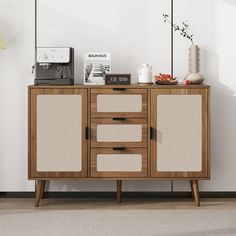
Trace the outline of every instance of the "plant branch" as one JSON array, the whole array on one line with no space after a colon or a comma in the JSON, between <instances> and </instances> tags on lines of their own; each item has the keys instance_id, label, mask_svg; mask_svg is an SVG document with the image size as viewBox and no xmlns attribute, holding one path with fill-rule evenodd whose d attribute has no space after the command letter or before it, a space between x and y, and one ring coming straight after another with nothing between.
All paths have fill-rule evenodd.
<instances>
[{"instance_id":1,"label":"plant branch","mask_svg":"<svg viewBox=\"0 0 236 236\"><path fill-rule=\"evenodd\" d=\"M174 28L175 32L179 32L181 36L183 36L185 38L189 39L191 42L193 46L194 44L193 37L194 35L189 33L188 28L189 30L189 26L186 22L186 21L183 22L181 27L178 25L173 23L173 25L169 18L169 15L164 13L163 15L164 19L164 23L168 23Z\"/></svg>"}]
</instances>

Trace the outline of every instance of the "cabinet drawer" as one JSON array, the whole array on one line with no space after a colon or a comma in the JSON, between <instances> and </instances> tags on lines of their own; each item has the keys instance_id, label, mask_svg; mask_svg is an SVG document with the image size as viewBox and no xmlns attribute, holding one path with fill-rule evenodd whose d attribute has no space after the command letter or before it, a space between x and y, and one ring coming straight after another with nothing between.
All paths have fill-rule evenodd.
<instances>
[{"instance_id":1,"label":"cabinet drawer","mask_svg":"<svg viewBox=\"0 0 236 236\"><path fill-rule=\"evenodd\" d=\"M93 148L91 152L91 177L108 177L112 178L121 177L147 177L147 148L126 148L122 150L115 150L112 148Z\"/></svg>"},{"instance_id":2,"label":"cabinet drawer","mask_svg":"<svg viewBox=\"0 0 236 236\"><path fill-rule=\"evenodd\" d=\"M116 146L143 147L147 147L147 120L142 118L125 118L113 117L115 118L92 119L91 124L91 147L112 147Z\"/></svg>"},{"instance_id":3,"label":"cabinet drawer","mask_svg":"<svg viewBox=\"0 0 236 236\"><path fill-rule=\"evenodd\" d=\"M111 89L91 89L91 117L112 117L116 116L125 117L129 116L130 117L147 117L147 89L138 89L116 88Z\"/></svg>"}]
</instances>

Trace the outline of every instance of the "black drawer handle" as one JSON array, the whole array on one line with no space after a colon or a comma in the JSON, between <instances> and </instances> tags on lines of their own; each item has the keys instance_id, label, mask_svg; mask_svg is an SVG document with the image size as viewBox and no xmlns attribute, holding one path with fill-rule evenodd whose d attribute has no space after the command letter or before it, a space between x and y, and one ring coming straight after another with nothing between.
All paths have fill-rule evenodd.
<instances>
[{"instance_id":1,"label":"black drawer handle","mask_svg":"<svg viewBox=\"0 0 236 236\"><path fill-rule=\"evenodd\" d=\"M126 90L126 88L113 88L113 90L122 91Z\"/></svg>"},{"instance_id":2,"label":"black drawer handle","mask_svg":"<svg viewBox=\"0 0 236 236\"><path fill-rule=\"evenodd\" d=\"M113 120L118 121L123 121L127 119L123 117L122 117L114 117Z\"/></svg>"},{"instance_id":3,"label":"black drawer handle","mask_svg":"<svg viewBox=\"0 0 236 236\"><path fill-rule=\"evenodd\" d=\"M124 147L113 147L113 150L122 151L127 149Z\"/></svg>"}]
</instances>

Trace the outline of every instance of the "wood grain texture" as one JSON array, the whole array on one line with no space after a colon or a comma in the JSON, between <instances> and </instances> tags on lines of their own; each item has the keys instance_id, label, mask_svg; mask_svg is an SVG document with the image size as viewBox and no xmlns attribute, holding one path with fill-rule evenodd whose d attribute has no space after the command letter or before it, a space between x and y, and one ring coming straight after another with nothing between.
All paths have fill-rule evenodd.
<instances>
[{"instance_id":1,"label":"wood grain texture","mask_svg":"<svg viewBox=\"0 0 236 236\"><path fill-rule=\"evenodd\" d=\"M193 186L193 182L194 181L190 180L190 186L193 200L195 201L195 198Z\"/></svg>"},{"instance_id":2,"label":"wood grain texture","mask_svg":"<svg viewBox=\"0 0 236 236\"><path fill-rule=\"evenodd\" d=\"M98 180L123 180L127 179L140 180L144 179L149 180L155 180L156 178L167 179L181 179L192 180L209 179L210 175L210 111L209 107L210 101L210 87L206 85L189 85L191 86L180 85L172 86L142 85L100 86L95 85L93 86L76 85L72 86L29 86L28 91L28 115L29 119L28 132L28 139L29 143L28 148L28 173L29 179L45 180L58 179L62 179L66 180L73 179L92 179L96 178ZM37 94L76 94L84 91L87 103L83 106L85 125L89 127L91 132L92 125L91 124L92 118L98 119L103 118L108 119L112 117L123 117L132 118L126 114L105 114L102 116L95 116L95 118L91 112L92 106L88 105L92 103L92 91L98 92L102 90L102 95L104 91L111 90L113 95L113 88L115 87L126 88L126 92L132 91L132 93L140 94L140 91L146 98L145 103L147 104L145 110L145 116L138 114L134 114L134 118L139 120L143 117L146 121L146 125L147 129L146 133L147 141L145 147L147 155L145 164L146 166L145 174L142 176L125 176L121 173L117 175L103 176L95 177L91 175L94 163L92 159L92 150L97 148L92 148L90 140L84 140L83 151L84 155L83 170L86 172L80 173L70 172L62 173L54 172L48 173L44 172L37 173L35 165L36 165L36 142L37 132L35 128L36 126L36 117L37 113L36 108ZM203 114L207 114L204 119L203 124L203 143L205 139L205 145L202 151L203 153L203 168L206 172L196 173L180 173L176 172L172 173L162 173L157 176L153 167L156 166L153 159L153 143L156 140L150 140L150 126L154 127L155 121L155 111L154 113L155 105L153 102L153 90L163 91L164 94L198 94L203 91ZM115 91L117 94L125 92L123 91ZM84 132L83 137L86 136ZM143 94L142 91L146 91Z\"/></svg>"},{"instance_id":3,"label":"wood grain texture","mask_svg":"<svg viewBox=\"0 0 236 236\"><path fill-rule=\"evenodd\" d=\"M122 121L116 120L111 119L113 118L97 118L95 119L91 119L91 147L113 147L117 146L134 147L147 147L148 143L148 139L147 134L148 136L147 124L147 120L142 118L126 118L126 120L120 120ZM123 141L109 142L99 142L97 139L97 126L100 125L107 125L141 125L142 127L142 140L139 142L130 142L126 141L122 142Z\"/></svg>"},{"instance_id":4,"label":"wood grain texture","mask_svg":"<svg viewBox=\"0 0 236 236\"><path fill-rule=\"evenodd\" d=\"M88 92L88 105L87 110L88 108L88 114L87 125L89 133L88 132L88 137L87 144L88 142L87 153L87 178L91 178L91 105L90 107L91 101L91 90L89 87Z\"/></svg>"},{"instance_id":5,"label":"wood grain texture","mask_svg":"<svg viewBox=\"0 0 236 236\"><path fill-rule=\"evenodd\" d=\"M152 108L151 105L151 90L152 89L148 88L148 121L147 119L148 125L148 134L147 138L148 144L148 158L147 156L148 160L148 178L152 177L151 176L151 134L152 136L151 131L151 120L152 116L151 109Z\"/></svg>"},{"instance_id":6,"label":"wood grain texture","mask_svg":"<svg viewBox=\"0 0 236 236\"><path fill-rule=\"evenodd\" d=\"M131 148L129 147L122 151L116 150L111 149L113 148L92 148L91 151L91 177L98 178L134 178L143 177L143 178L147 177L147 149L145 148ZM142 156L142 164L141 162L142 167L141 171L136 172L134 171L131 172L127 171L98 171L97 162L97 155L99 155L100 154L118 154L122 155L131 154L141 154ZM117 161L120 161L117 157Z\"/></svg>"},{"instance_id":7,"label":"wood grain texture","mask_svg":"<svg viewBox=\"0 0 236 236\"><path fill-rule=\"evenodd\" d=\"M207 129L207 157L208 177L210 180L211 170L211 92L210 88L207 88L207 123L206 121Z\"/></svg>"},{"instance_id":8,"label":"wood grain texture","mask_svg":"<svg viewBox=\"0 0 236 236\"><path fill-rule=\"evenodd\" d=\"M41 198L43 197L45 185L46 181L44 180L39 180L36 188L36 193L35 202L35 206L38 207L40 203Z\"/></svg>"},{"instance_id":9,"label":"wood grain texture","mask_svg":"<svg viewBox=\"0 0 236 236\"><path fill-rule=\"evenodd\" d=\"M85 131L87 124L87 110L88 106L87 101L87 89L70 89L56 88L50 89L42 88L40 89L33 89L30 93L30 138L29 149L30 147L30 164L29 162L30 168L30 174L29 178L60 178L87 177L87 159L88 161L87 152L87 141L85 138L86 134ZM56 95L60 94L61 95L78 94L82 95L82 125L82 140L82 172L72 172L66 171L68 172L45 171L41 172L37 171L37 113L37 96L40 95Z\"/></svg>"},{"instance_id":10,"label":"wood grain texture","mask_svg":"<svg viewBox=\"0 0 236 236\"><path fill-rule=\"evenodd\" d=\"M146 84L141 84L121 85L92 85L74 84L76 85L66 86L47 86L41 85L43 86L37 86L33 85L27 86L31 89L48 88L50 89L55 88L64 89L62 88L71 89L109 89L118 88L137 89L146 89L150 88L150 89L154 88L163 89L195 89L210 88L210 86L205 84L197 85L186 85L182 84L172 85L166 85Z\"/></svg>"},{"instance_id":11,"label":"wood grain texture","mask_svg":"<svg viewBox=\"0 0 236 236\"><path fill-rule=\"evenodd\" d=\"M118 91L120 90L114 90L110 88L101 88L99 89L91 89L91 117L101 117L99 118L105 117L103 118L112 117L147 117L148 103L147 99L148 95L147 93L147 89L137 89L127 88L124 90ZM141 95L142 99L142 107L141 112L126 112L128 111L120 112L98 112L97 105L97 96L99 96L100 95Z\"/></svg>"},{"instance_id":12,"label":"wood grain texture","mask_svg":"<svg viewBox=\"0 0 236 236\"><path fill-rule=\"evenodd\" d=\"M46 185L46 180L41 181L43 182L42 185L42 191L41 192L40 199L43 199L44 198L44 194Z\"/></svg>"},{"instance_id":13,"label":"wood grain texture","mask_svg":"<svg viewBox=\"0 0 236 236\"><path fill-rule=\"evenodd\" d=\"M27 97L28 101L28 131L27 135L28 135L27 139L28 143L28 154L27 152L28 158L28 178L31 178L31 157L32 159L31 152L31 145L33 145L33 143L31 141L31 119L33 118L32 115L31 108L32 110L31 103L31 87L28 87L28 99Z\"/></svg>"},{"instance_id":14,"label":"wood grain texture","mask_svg":"<svg viewBox=\"0 0 236 236\"><path fill-rule=\"evenodd\" d=\"M196 206L196 207L200 207L200 198L199 193L198 180L191 180L192 189L193 193Z\"/></svg>"},{"instance_id":15,"label":"wood grain texture","mask_svg":"<svg viewBox=\"0 0 236 236\"><path fill-rule=\"evenodd\" d=\"M151 89L151 110L152 108L151 115L151 127L153 127L154 132L154 136L151 142L151 177L158 178L172 178L170 179L179 178L204 178L209 179L209 172L208 174L209 167L209 153L208 148L209 141L208 126L209 125L208 114L209 107L208 100L208 88L202 89ZM193 172L189 171L184 171L180 172L176 171L157 171L157 157L158 159L157 152L157 121L158 123L157 116L158 112L157 103L157 96L160 95L192 95L190 94L197 95L202 95L202 170Z\"/></svg>"},{"instance_id":16,"label":"wood grain texture","mask_svg":"<svg viewBox=\"0 0 236 236\"><path fill-rule=\"evenodd\" d=\"M105 181L123 180L127 180L140 181L144 180L153 181L157 181L158 179L165 180L171 180L180 181L187 180L185 181L196 180L208 180L208 178L204 177L172 177L174 178L166 177L159 178L153 177L146 177L146 174L145 177L124 177L120 176L114 177L102 177L96 178L96 182L97 181L102 181L107 180ZM90 176L92 177L56 177L58 178L50 177L38 177L28 178L28 180L48 180L46 181L53 180L59 180L72 181L74 180L79 181L94 180L95 178L95 177ZM91 171L92 173L92 170Z\"/></svg>"}]
</instances>

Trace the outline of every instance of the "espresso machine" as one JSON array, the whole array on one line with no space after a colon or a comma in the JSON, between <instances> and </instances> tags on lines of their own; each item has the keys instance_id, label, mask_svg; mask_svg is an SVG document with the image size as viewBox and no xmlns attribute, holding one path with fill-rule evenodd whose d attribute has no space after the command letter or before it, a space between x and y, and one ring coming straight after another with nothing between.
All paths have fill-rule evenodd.
<instances>
[{"instance_id":1,"label":"espresso machine","mask_svg":"<svg viewBox=\"0 0 236 236\"><path fill-rule=\"evenodd\" d=\"M69 47L66 48L38 47L36 51L35 78L34 85L74 85L74 49Z\"/></svg>"}]
</instances>

